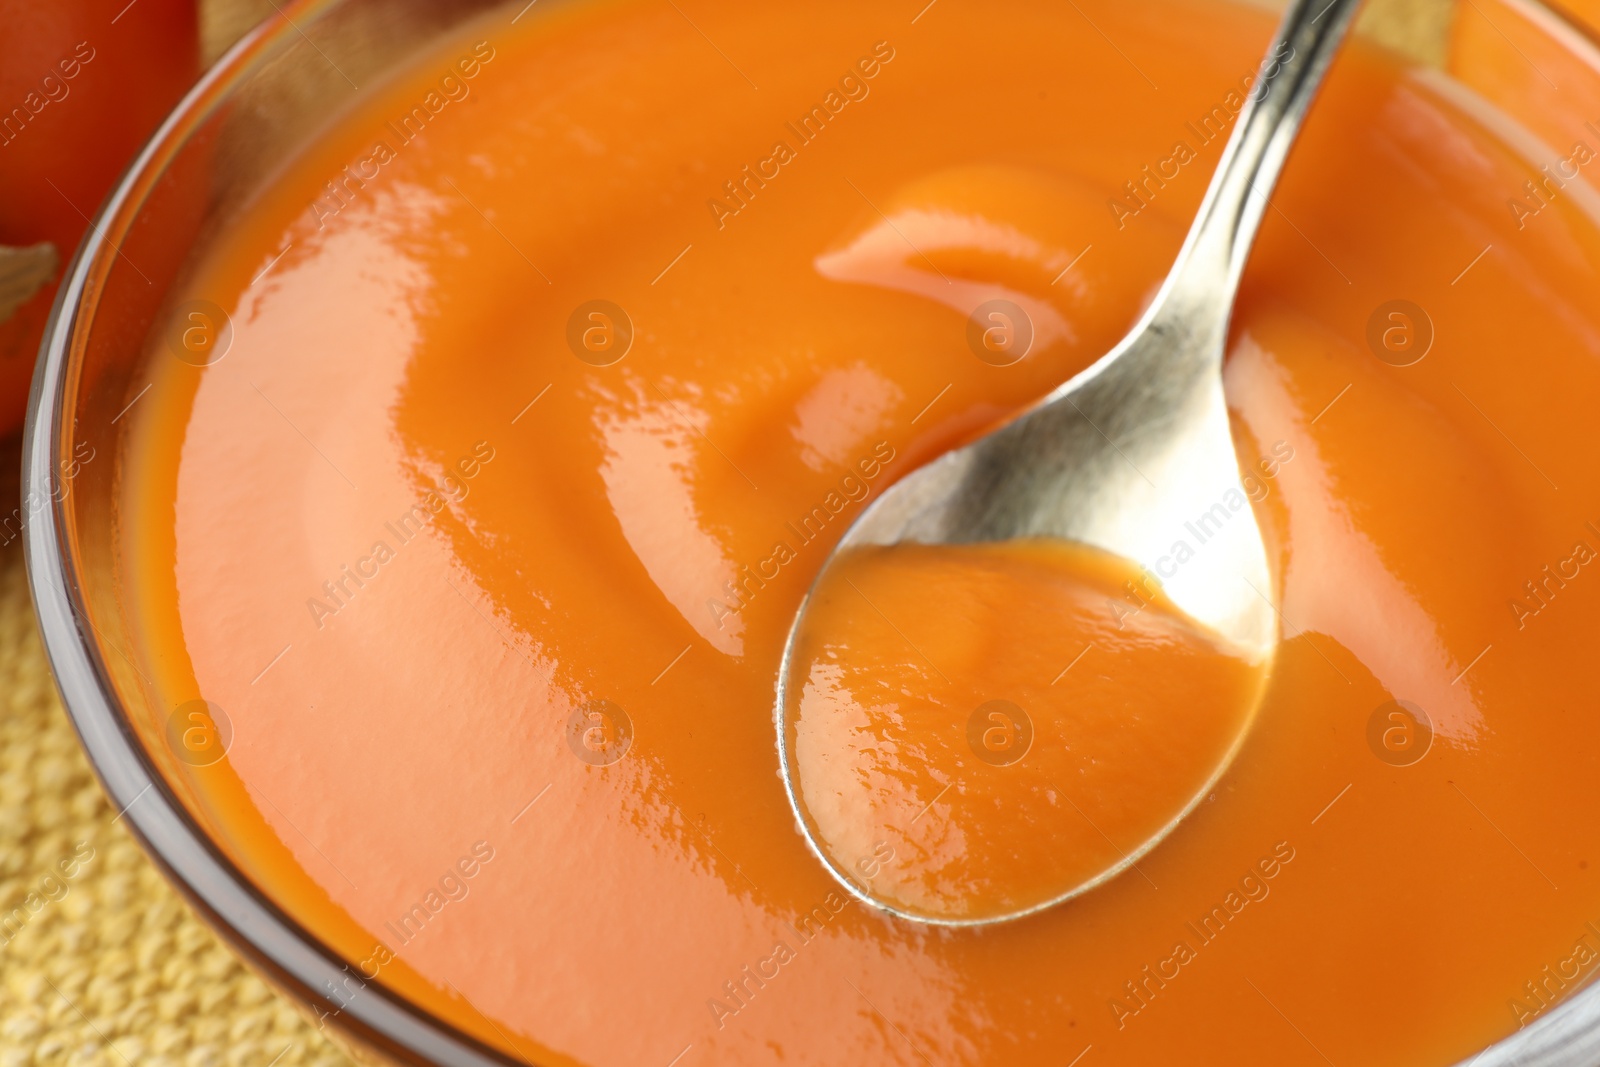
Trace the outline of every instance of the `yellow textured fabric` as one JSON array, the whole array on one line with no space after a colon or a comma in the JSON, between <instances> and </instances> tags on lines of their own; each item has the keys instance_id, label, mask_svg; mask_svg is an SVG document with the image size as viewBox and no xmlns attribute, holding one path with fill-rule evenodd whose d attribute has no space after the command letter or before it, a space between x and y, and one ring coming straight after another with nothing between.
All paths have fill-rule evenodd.
<instances>
[{"instance_id":1,"label":"yellow textured fabric","mask_svg":"<svg viewBox=\"0 0 1600 1067\"><path fill-rule=\"evenodd\" d=\"M16 543L0 551L0 1067L344 1067L351 1061L234 956L175 893L126 830L95 779L57 697L36 631L20 550Z\"/></svg>"}]
</instances>

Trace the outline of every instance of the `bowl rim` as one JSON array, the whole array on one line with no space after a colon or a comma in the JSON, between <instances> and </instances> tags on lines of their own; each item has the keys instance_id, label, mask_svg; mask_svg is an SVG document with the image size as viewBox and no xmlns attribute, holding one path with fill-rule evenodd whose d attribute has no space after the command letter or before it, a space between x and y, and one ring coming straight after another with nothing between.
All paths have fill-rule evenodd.
<instances>
[{"instance_id":1,"label":"bowl rim","mask_svg":"<svg viewBox=\"0 0 1600 1067\"><path fill-rule=\"evenodd\" d=\"M537 1067L535 1061L512 1059L386 988L377 979L363 980L336 952L275 904L213 843L154 765L124 712L89 622L76 559L68 552L66 493L60 494L68 387L73 384L78 342L95 313L96 283L114 263L117 248L165 166L218 102L253 72L255 63L347 0L293 0L239 39L205 72L151 135L94 216L59 286L34 369L22 442L22 494L25 502L37 492L49 494L50 506L22 530L28 580L44 648L61 701L102 787L148 856L205 921L299 1009L308 1009L358 1043L404 1061L467 1067ZM1464 1060L1457 1067L1551 1067L1600 1060L1600 982L1590 982L1524 1028ZM1497 0L1590 54L1600 70L1600 35L1546 0ZM345 1002L328 995L354 978L358 990ZM484 1018L512 1048L518 1044L485 1014Z\"/></svg>"}]
</instances>

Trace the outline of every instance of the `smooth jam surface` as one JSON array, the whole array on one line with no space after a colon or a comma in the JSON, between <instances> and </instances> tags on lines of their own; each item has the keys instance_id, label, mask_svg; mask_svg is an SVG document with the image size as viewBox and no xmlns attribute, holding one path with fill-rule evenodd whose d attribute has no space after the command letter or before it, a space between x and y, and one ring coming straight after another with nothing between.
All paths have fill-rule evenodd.
<instances>
[{"instance_id":1,"label":"smooth jam surface","mask_svg":"<svg viewBox=\"0 0 1600 1067\"><path fill-rule=\"evenodd\" d=\"M226 759L205 767L170 756L173 781L249 877L352 963L329 1015L381 982L508 1054L543 1064L1069 1064L1196 1063L1447 1065L1518 1028L1596 966L1600 857L1600 669L1591 651L1600 614L1600 477L1592 431L1600 384L1600 228L1581 178L1527 219L1506 208L1540 169L1481 100L1357 43L1340 58L1283 178L1243 283L1225 383L1281 592L1283 639L1260 705L1229 768L1171 835L1119 876L1056 908L988 930L930 929L850 903L799 836L778 776L772 705L778 656L795 609L834 540L873 492L1044 393L1118 340L1167 270L1273 25L1259 10L1197 0L907 5L598 2L503 10L385 85L366 86L227 233L178 298L213 303L232 320L227 352L201 369L155 342L122 457L125 602L142 635L151 749L164 752L169 711L202 698L232 726ZM951 870L980 878L1078 828L1033 801L1043 746L987 778L987 803L1016 805L1010 841L950 847ZM968 316L994 298L1026 309L1036 333L1026 357L1003 367L969 343ZM1220 745L1228 731L1201 717L1171 743ZM917 818L918 833L949 833L948 795ZM1104 826L1110 851L1131 849L1139 828ZM1017 651L1067 667L1079 646ZM1109 806L1137 774L1082 797ZM896 842L871 859L895 878ZM929 640L951 634L926 607Z\"/></svg>"},{"instance_id":2,"label":"smooth jam surface","mask_svg":"<svg viewBox=\"0 0 1600 1067\"><path fill-rule=\"evenodd\" d=\"M857 890L903 914L956 922L1014 916L1092 887L1138 860L1210 787L1232 757L1256 707L1266 667L1179 610L1132 562L1083 544L1021 540L996 544L864 546L841 554L812 590L793 654L788 747L799 800L832 864Z\"/></svg>"}]
</instances>

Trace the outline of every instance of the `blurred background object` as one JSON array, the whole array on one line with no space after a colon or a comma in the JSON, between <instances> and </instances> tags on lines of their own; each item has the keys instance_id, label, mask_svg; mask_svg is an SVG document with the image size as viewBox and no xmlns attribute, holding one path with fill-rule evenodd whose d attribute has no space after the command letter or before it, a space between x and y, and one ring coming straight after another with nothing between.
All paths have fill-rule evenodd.
<instances>
[{"instance_id":1,"label":"blurred background object","mask_svg":"<svg viewBox=\"0 0 1600 1067\"><path fill-rule=\"evenodd\" d=\"M34 361L61 273L103 199L144 141L194 81L200 70L199 16L193 0L0 0L0 437L13 433L21 426Z\"/></svg>"}]
</instances>

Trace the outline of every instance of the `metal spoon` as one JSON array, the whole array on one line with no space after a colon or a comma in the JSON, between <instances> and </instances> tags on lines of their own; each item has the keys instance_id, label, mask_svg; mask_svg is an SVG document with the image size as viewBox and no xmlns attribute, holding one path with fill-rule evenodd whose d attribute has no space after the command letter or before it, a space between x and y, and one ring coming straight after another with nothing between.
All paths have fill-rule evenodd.
<instances>
[{"instance_id":1,"label":"metal spoon","mask_svg":"<svg viewBox=\"0 0 1600 1067\"><path fill-rule=\"evenodd\" d=\"M1143 318L1113 350L1008 424L921 467L890 487L857 518L824 564L823 574L846 549L903 542L959 544L1045 537L1083 542L1115 553L1148 567L1174 604L1257 659L1269 656L1277 643L1275 596L1260 530L1244 491L1222 386L1223 356L1236 289L1270 195L1318 89L1361 0L1293 0L1267 53L1176 263ZM794 726L787 713L792 661L810 594L789 633L778 677L776 722L782 775L790 802L811 848L849 893L877 907L923 921L963 926L1009 919L1048 907L1086 888L1013 914L975 920L943 920L907 914L873 897L826 853L803 804L791 759ZM1178 540L1193 541L1204 538L1192 559L1176 562L1169 551ZM1176 821L1126 858L1135 860L1175 826Z\"/></svg>"}]
</instances>

